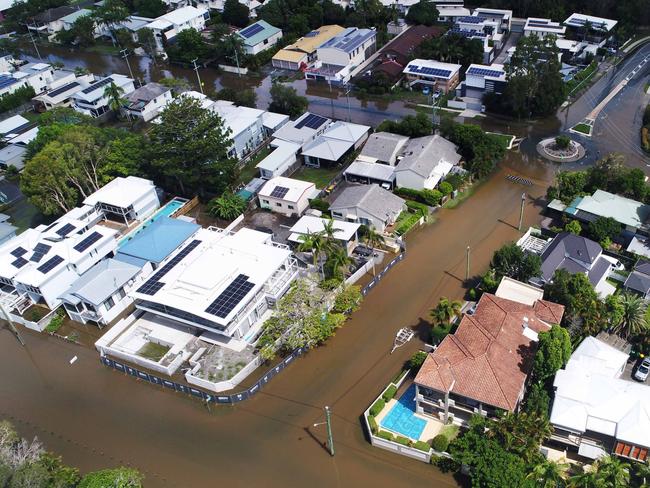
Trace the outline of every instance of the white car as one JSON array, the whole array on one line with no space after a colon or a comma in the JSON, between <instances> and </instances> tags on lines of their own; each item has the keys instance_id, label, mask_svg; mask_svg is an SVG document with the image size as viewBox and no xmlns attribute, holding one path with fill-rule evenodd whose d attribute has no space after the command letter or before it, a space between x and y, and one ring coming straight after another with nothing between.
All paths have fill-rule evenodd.
<instances>
[{"instance_id":1,"label":"white car","mask_svg":"<svg viewBox=\"0 0 650 488\"><path fill-rule=\"evenodd\" d=\"M638 367L633 377L638 380L643 382L647 379L650 374L650 358L645 358L642 362Z\"/></svg>"}]
</instances>

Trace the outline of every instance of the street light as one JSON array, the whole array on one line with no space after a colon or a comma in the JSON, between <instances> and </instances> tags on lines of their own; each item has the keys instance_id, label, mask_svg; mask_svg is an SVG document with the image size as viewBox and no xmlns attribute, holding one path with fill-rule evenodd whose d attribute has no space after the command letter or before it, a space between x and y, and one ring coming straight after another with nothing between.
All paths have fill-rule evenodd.
<instances>
[{"instance_id":1,"label":"street light","mask_svg":"<svg viewBox=\"0 0 650 488\"><path fill-rule=\"evenodd\" d=\"M327 425L327 445L331 456L335 455L331 425L331 410L329 406L325 406L324 408L326 420L325 422L318 423L314 423L313 426L316 427L323 425Z\"/></svg>"}]
</instances>

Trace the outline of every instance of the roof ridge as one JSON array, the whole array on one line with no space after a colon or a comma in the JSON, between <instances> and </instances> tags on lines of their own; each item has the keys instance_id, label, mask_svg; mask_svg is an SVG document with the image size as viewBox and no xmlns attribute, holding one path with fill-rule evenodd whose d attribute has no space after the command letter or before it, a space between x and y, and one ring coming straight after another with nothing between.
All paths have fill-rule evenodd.
<instances>
[{"instance_id":1,"label":"roof ridge","mask_svg":"<svg viewBox=\"0 0 650 488\"><path fill-rule=\"evenodd\" d=\"M486 361L496 381L498 387L501 392L502 395L508 405L513 409L514 409L515 405L512 405L508 397L501 386L501 383L486 353L484 356L486 356ZM488 344L488 350L492 345L493 344Z\"/></svg>"}]
</instances>

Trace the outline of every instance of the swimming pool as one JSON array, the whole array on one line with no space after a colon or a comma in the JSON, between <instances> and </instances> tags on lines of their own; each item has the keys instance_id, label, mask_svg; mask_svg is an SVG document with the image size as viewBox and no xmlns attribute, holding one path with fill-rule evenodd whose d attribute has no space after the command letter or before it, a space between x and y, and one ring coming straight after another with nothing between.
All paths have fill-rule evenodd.
<instances>
[{"instance_id":1,"label":"swimming pool","mask_svg":"<svg viewBox=\"0 0 650 488\"><path fill-rule=\"evenodd\" d=\"M188 201L187 199L176 197L161 208L151 217L145 221L138 227L118 242L118 248L125 244L158 219L164 216L169 217L180 208L184 206Z\"/></svg>"},{"instance_id":2,"label":"swimming pool","mask_svg":"<svg viewBox=\"0 0 650 488\"><path fill-rule=\"evenodd\" d=\"M416 405L415 398L415 383L405 391L389 412L382 420L380 425L389 430L407 437L413 440L418 440L426 425L426 421L415 416Z\"/></svg>"}]
</instances>

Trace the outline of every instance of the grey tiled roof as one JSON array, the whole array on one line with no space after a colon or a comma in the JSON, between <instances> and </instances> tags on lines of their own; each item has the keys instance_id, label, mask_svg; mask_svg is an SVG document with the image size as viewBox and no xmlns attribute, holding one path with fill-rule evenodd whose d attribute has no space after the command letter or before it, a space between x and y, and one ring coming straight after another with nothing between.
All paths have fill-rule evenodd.
<instances>
[{"instance_id":1,"label":"grey tiled roof","mask_svg":"<svg viewBox=\"0 0 650 488\"><path fill-rule=\"evenodd\" d=\"M569 233L564 232L557 235L546 248L541 256L542 262L542 276L544 280L549 281L557 269L565 269L571 273L584 272L589 272L602 252L601 246L597 243L586 238Z\"/></svg>"},{"instance_id":2,"label":"grey tiled roof","mask_svg":"<svg viewBox=\"0 0 650 488\"><path fill-rule=\"evenodd\" d=\"M371 215L383 220L388 216L397 215L403 210L406 201L399 197L375 184L371 185L364 185L354 186L346 188L330 206L330 210L355 208L359 208Z\"/></svg>"},{"instance_id":3,"label":"grey tiled roof","mask_svg":"<svg viewBox=\"0 0 650 488\"><path fill-rule=\"evenodd\" d=\"M633 271L626 280L624 284L625 288L640 292L645 295L650 291L650 276L644 273L637 271Z\"/></svg>"},{"instance_id":4,"label":"grey tiled roof","mask_svg":"<svg viewBox=\"0 0 650 488\"><path fill-rule=\"evenodd\" d=\"M140 101L148 102L171 90L170 89L158 83L154 82L150 82L137 89L132 92L126 97L128 101L132 103L136 103Z\"/></svg>"},{"instance_id":5,"label":"grey tiled roof","mask_svg":"<svg viewBox=\"0 0 650 488\"><path fill-rule=\"evenodd\" d=\"M369 137L362 150L360 155L370 157L386 163L393 164L397 154L408 141L409 138L405 136L384 132L378 132L373 134Z\"/></svg>"},{"instance_id":6,"label":"grey tiled roof","mask_svg":"<svg viewBox=\"0 0 650 488\"><path fill-rule=\"evenodd\" d=\"M446 162L455 165L460 162L461 157L456 151L456 146L451 142L438 135L411 139L405 148L403 152L404 157L397 166L396 171L410 170L424 178L428 178L439 163Z\"/></svg>"}]
</instances>

